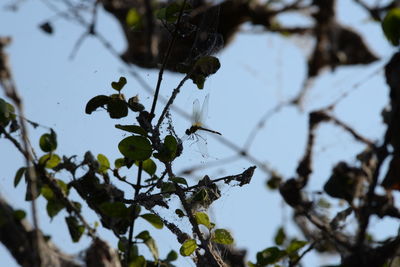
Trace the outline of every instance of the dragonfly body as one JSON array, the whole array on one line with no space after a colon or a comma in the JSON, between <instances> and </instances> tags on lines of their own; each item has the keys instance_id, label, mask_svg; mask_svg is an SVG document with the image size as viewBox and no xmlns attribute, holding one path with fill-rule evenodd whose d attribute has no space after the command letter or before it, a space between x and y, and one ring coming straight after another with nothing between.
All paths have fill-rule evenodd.
<instances>
[{"instance_id":1,"label":"dragonfly body","mask_svg":"<svg viewBox=\"0 0 400 267\"><path fill-rule=\"evenodd\" d=\"M222 135L222 134L216 131L205 128L198 125L192 125L190 128L185 131L186 136L187 135L191 135L195 133L199 130L201 130L216 134L221 135Z\"/></svg>"}]
</instances>

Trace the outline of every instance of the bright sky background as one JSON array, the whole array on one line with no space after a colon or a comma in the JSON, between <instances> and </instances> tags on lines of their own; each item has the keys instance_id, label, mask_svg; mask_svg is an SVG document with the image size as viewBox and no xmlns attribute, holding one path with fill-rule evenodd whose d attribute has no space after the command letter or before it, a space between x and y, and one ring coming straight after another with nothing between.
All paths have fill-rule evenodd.
<instances>
[{"instance_id":1,"label":"bright sky background","mask_svg":"<svg viewBox=\"0 0 400 267\"><path fill-rule=\"evenodd\" d=\"M0 9L0 36L12 36L14 42L7 48L18 87L25 101L26 114L29 119L53 128L58 134L58 155L82 155L89 150L95 155L103 152L112 162L120 156L117 145L125 133L113 127L116 123L131 123L132 119L111 120L105 111L86 116L84 109L87 101L95 95L114 93L109 84L124 74L129 81L123 91L128 98L137 94L145 106L150 108L151 98L132 77L127 74L122 64L106 51L96 39L86 39L74 60L68 59L75 42L85 29L61 19L54 20L55 33L50 37L39 30L38 25L54 15L39 1L26 1L16 13L4 10L2 2ZM199 97L201 104L206 94L210 94L209 118L206 123L235 144L242 146L260 117L279 103L296 95L305 76L306 55L313 43L295 38L287 39L271 33L258 34L243 32L218 56L223 67L206 82L204 91L199 91L189 80L175 102L180 107L191 112L193 100ZM340 68L334 73L326 72L316 80L306 100L305 111L310 111L329 104L344 92L352 91L337 107L334 114L374 141L382 135L384 128L381 122L380 112L387 103L388 89L384 82L382 67L393 52L385 40L378 24L370 22L365 13L347 0L340 0L338 8L340 22L358 29L382 60L368 66ZM231 230L238 247L248 249L247 260L254 260L256 252L273 245L273 235L282 222L291 235L300 238L297 229L290 224L291 209L284 205L279 194L268 190L265 185L267 175L258 168L251 183L243 188L222 186L223 197L210 208L210 214L217 227ZM268 164L286 177L293 176L299 160L304 152L308 117L306 113L291 106L274 115L259 132L249 152L259 160ZM334 126L324 125L318 132L310 191L321 189L335 163L340 160L355 163L354 155L364 149L347 134ZM22 157L8 141L0 138L0 193L16 208L22 208L29 211L29 205L22 200L25 190L22 182L18 188L13 189L13 180L16 170L23 165ZM54 242L66 252L76 254L89 245L90 240L84 237L77 245L71 242L64 220L64 210L51 222L47 215L44 200L39 198L40 225L46 234L51 234ZM186 141L184 155L174 163L175 172L200 164L218 163L235 154L232 150L224 146L216 139L208 137L208 148L210 158L203 160L196 146ZM99 29L118 51L123 51L125 45L119 25L105 12L100 12ZM176 239L168 230L157 230L145 223L139 223L135 229L136 234L145 228L149 230L158 243L161 257L165 257L170 249L180 249ZM213 178L239 173L253 164L245 160L238 160L196 172L193 178L198 179L206 174ZM396 231L397 223L386 220L381 224L375 219L372 224L377 236L382 238ZM166 73L160 93L167 98L183 76ZM310 256L305 257L308 267L337 262L336 258ZM158 72L151 70L137 70L151 87L155 87ZM173 113L173 120L178 134L184 135L184 130L190 125L187 121ZM39 156L38 138L48 130L42 128L30 130L31 140ZM14 266L15 262L4 248L0 245L0 260L4 266ZM115 247L116 241L112 234L99 228L100 235ZM291 14L281 18L286 22L296 24L305 21ZM180 257L179 266L194 266L191 260ZM89 212L87 219L92 225L97 219L95 214ZM172 219L187 228L187 223Z\"/></svg>"}]
</instances>

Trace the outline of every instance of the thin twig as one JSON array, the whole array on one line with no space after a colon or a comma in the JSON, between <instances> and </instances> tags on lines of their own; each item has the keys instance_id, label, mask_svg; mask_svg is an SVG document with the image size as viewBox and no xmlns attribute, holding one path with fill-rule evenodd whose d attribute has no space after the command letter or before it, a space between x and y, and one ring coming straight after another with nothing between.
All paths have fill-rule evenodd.
<instances>
[{"instance_id":1,"label":"thin twig","mask_svg":"<svg viewBox=\"0 0 400 267\"><path fill-rule=\"evenodd\" d=\"M173 91L161 114L156 126L156 129L160 129L159 128L162 123L164 118L168 111L170 107L173 103L177 95L180 91L181 88L184 84L190 77L190 73L184 77L178 85Z\"/></svg>"},{"instance_id":2,"label":"thin twig","mask_svg":"<svg viewBox=\"0 0 400 267\"><path fill-rule=\"evenodd\" d=\"M126 253L126 258L125 260L126 266L129 266L130 251L131 251L134 228L134 225L136 220L135 215L136 209L134 204L132 207L131 205L132 213L132 219L131 224L129 229L128 246ZM143 167L143 163L141 160L139 163L138 170L136 188L135 186L134 200L136 199L139 194L140 189L141 181Z\"/></svg>"},{"instance_id":3,"label":"thin twig","mask_svg":"<svg viewBox=\"0 0 400 267\"><path fill-rule=\"evenodd\" d=\"M184 0L182 5L176 22L175 33L167 49L166 55L164 57L161 68L160 69L156 87L155 91L152 105L150 113L150 117L153 117L158 99L159 91L160 91L161 83L163 78L163 74L170 56L172 49L174 46L178 36L178 32L180 23L184 9L186 5L186 0Z\"/></svg>"}]
</instances>

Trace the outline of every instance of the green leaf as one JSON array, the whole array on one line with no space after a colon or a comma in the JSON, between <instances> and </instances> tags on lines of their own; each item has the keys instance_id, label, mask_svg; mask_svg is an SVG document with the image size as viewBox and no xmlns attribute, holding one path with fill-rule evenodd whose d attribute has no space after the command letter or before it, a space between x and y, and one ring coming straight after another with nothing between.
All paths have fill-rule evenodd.
<instances>
[{"instance_id":1,"label":"green leaf","mask_svg":"<svg viewBox=\"0 0 400 267\"><path fill-rule=\"evenodd\" d=\"M79 211L77 212L81 212L82 204L76 201L72 201L73 206ZM96 221L95 223L97 223Z\"/></svg>"},{"instance_id":2,"label":"green leaf","mask_svg":"<svg viewBox=\"0 0 400 267\"><path fill-rule=\"evenodd\" d=\"M269 247L269 248L257 253L256 257L257 261L257 264L260 265L264 266L266 265L275 263L282 259L282 258L286 256L286 252L281 250L277 247Z\"/></svg>"},{"instance_id":3,"label":"green leaf","mask_svg":"<svg viewBox=\"0 0 400 267\"><path fill-rule=\"evenodd\" d=\"M13 217L17 220L21 220L25 218L26 216L26 212L24 210L18 209L16 210L14 210L13 215Z\"/></svg>"},{"instance_id":4,"label":"green leaf","mask_svg":"<svg viewBox=\"0 0 400 267\"><path fill-rule=\"evenodd\" d=\"M385 35L392 45L397 46L400 44L400 8L393 8L388 12L383 20L382 24L382 28Z\"/></svg>"},{"instance_id":5,"label":"green leaf","mask_svg":"<svg viewBox=\"0 0 400 267\"><path fill-rule=\"evenodd\" d=\"M54 194L51 188L46 184L42 186L40 194L48 201L54 199Z\"/></svg>"},{"instance_id":6,"label":"green leaf","mask_svg":"<svg viewBox=\"0 0 400 267\"><path fill-rule=\"evenodd\" d=\"M154 214L148 213L147 214L143 214L139 216L141 217L147 221L151 224L156 228L158 229L162 229L163 227L163 223L160 217Z\"/></svg>"},{"instance_id":7,"label":"green leaf","mask_svg":"<svg viewBox=\"0 0 400 267\"><path fill-rule=\"evenodd\" d=\"M125 85L126 85L127 81L125 77L122 76L120 77L118 82L114 82L114 80L111 84L112 88L118 91L118 92L122 90Z\"/></svg>"},{"instance_id":8,"label":"green leaf","mask_svg":"<svg viewBox=\"0 0 400 267\"><path fill-rule=\"evenodd\" d=\"M196 241L193 239L187 239L182 245L180 249L180 254L183 256L190 256L196 249L198 247Z\"/></svg>"},{"instance_id":9,"label":"green leaf","mask_svg":"<svg viewBox=\"0 0 400 267\"><path fill-rule=\"evenodd\" d=\"M178 255L176 251L172 250L168 253L168 254L165 260L165 261L170 262L174 261L178 259Z\"/></svg>"},{"instance_id":10,"label":"green leaf","mask_svg":"<svg viewBox=\"0 0 400 267\"><path fill-rule=\"evenodd\" d=\"M175 185L173 184L175 183L167 182L163 182L161 186L161 192L163 193L167 192L168 193L174 192L176 189Z\"/></svg>"},{"instance_id":11,"label":"green leaf","mask_svg":"<svg viewBox=\"0 0 400 267\"><path fill-rule=\"evenodd\" d=\"M305 241L293 240L286 249L286 252L289 254L296 252L300 249L304 247L308 242Z\"/></svg>"},{"instance_id":12,"label":"green leaf","mask_svg":"<svg viewBox=\"0 0 400 267\"><path fill-rule=\"evenodd\" d=\"M5 127L8 125L11 120L15 119L16 115L15 114L15 110L14 106L4 100L5 99L0 98L0 126Z\"/></svg>"},{"instance_id":13,"label":"green leaf","mask_svg":"<svg viewBox=\"0 0 400 267\"><path fill-rule=\"evenodd\" d=\"M143 170L147 172L151 176L155 174L157 167L155 163L152 159L148 159L142 162L142 166Z\"/></svg>"},{"instance_id":14,"label":"green leaf","mask_svg":"<svg viewBox=\"0 0 400 267\"><path fill-rule=\"evenodd\" d=\"M28 172L31 172L27 169L25 172L25 181L27 181L25 199L26 201L30 201L37 198L40 194L41 192L41 188L43 185L40 179L37 181L36 186L36 190L34 190L35 195L32 195L32 191L30 190L30 186L33 186L31 182L30 173ZM30 167L32 172L36 172L35 167Z\"/></svg>"},{"instance_id":15,"label":"green leaf","mask_svg":"<svg viewBox=\"0 0 400 267\"><path fill-rule=\"evenodd\" d=\"M46 166L44 167L50 169L57 167L60 164L61 160L61 158L56 154L50 153L42 156L39 160L39 164Z\"/></svg>"},{"instance_id":16,"label":"green leaf","mask_svg":"<svg viewBox=\"0 0 400 267\"><path fill-rule=\"evenodd\" d=\"M129 208L126 207L124 203L120 202L104 202L99 205L100 210L106 215L110 217L117 218L125 218L129 216L130 212L129 213Z\"/></svg>"},{"instance_id":17,"label":"green leaf","mask_svg":"<svg viewBox=\"0 0 400 267\"><path fill-rule=\"evenodd\" d=\"M125 117L128 115L128 108L127 103L123 99L115 97L111 97L107 105L107 111L109 114L110 118L115 119L117 119Z\"/></svg>"},{"instance_id":18,"label":"green leaf","mask_svg":"<svg viewBox=\"0 0 400 267\"><path fill-rule=\"evenodd\" d=\"M110 167L110 163L108 159L105 155L101 154L98 154L97 157L97 159L100 165L99 170L100 173L106 173L107 171Z\"/></svg>"},{"instance_id":19,"label":"green leaf","mask_svg":"<svg viewBox=\"0 0 400 267\"><path fill-rule=\"evenodd\" d=\"M211 56L203 56L205 57L201 57L196 61L195 66L195 71L196 71L207 77L210 75L214 74L219 70L220 66L221 66L219 61L218 58Z\"/></svg>"},{"instance_id":20,"label":"green leaf","mask_svg":"<svg viewBox=\"0 0 400 267\"><path fill-rule=\"evenodd\" d=\"M118 169L124 166L125 166L125 159L123 158L119 158L115 160L114 164L116 169Z\"/></svg>"},{"instance_id":21,"label":"green leaf","mask_svg":"<svg viewBox=\"0 0 400 267\"><path fill-rule=\"evenodd\" d=\"M101 107L103 107L109 103L110 99L110 97L105 95L99 95L94 97L90 100L89 100L86 106L85 111L86 114L90 114L98 108Z\"/></svg>"},{"instance_id":22,"label":"green leaf","mask_svg":"<svg viewBox=\"0 0 400 267\"><path fill-rule=\"evenodd\" d=\"M69 188L67 184L63 181L59 179L57 179L56 182L57 184L66 196L68 196L69 192Z\"/></svg>"},{"instance_id":23,"label":"green leaf","mask_svg":"<svg viewBox=\"0 0 400 267\"><path fill-rule=\"evenodd\" d=\"M146 138L141 136L131 136L124 139L119 143L118 147L121 153L126 157L133 160L143 161L149 158L151 158L150 157L152 153L152 149L150 141Z\"/></svg>"},{"instance_id":24,"label":"green leaf","mask_svg":"<svg viewBox=\"0 0 400 267\"><path fill-rule=\"evenodd\" d=\"M213 225L210 221L209 217L206 213L202 212L196 212L194 215L195 218L197 223L205 226L209 229L210 229L214 226ZM222 230L224 229L220 229L218 230ZM232 241L233 243L233 238Z\"/></svg>"},{"instance_id":25,"label":"green leaf","mask_svg":"<svg viewBox=\"0 0 400 267\"><path fill-rule=\"evenodd\" d=\"M124 125L116 124L115 127L121 130L129 132L139 134L137 135L147 136L147 134L145 130L141 127L136 125Z\"/></svg>"},{"instance_id":26,"label":"green leaf","mask_svg":"<svg viewBox=\"0 0 400 267\"><path fill-rule=\"evenodd\" d=\"M168 179L178 184L183 184L187 186L188 186L188 184L185 178L179 177L173 177Z\"/></svg>"},{"instance_id":27,"label":"green leaf","mask_svg":"<svg viewBox=\"0 0 400 267\"><path fill-rule=\"evenodd\" d=\"M147 262L144 256L134 256L132 260L129 263L129 267L145 267L147 266Z\"/></svg>"},{"instance_id":28,"label":"green leaf","mask_svg":"<svg viewBox=\"0 0 400 267\"><path fill-rule=\"evenodd\" d=\"M16 173L14 180L14 187L18 187L17 186L19 183L22 177L26 170L26 167L21 167L21 169L20 167Z\"/></svg>"},{"instance_id":29,"label":"green leaf","mask_svg":"<svg viewBox=\"0 0 400 267\"><path fill-rule=\"evenodd\" d=\"M65 218L68 228L70 235L73 241L74 242L78 242L84 232L85 228L84 226L79 224L78 220L73 216L69 216Z\"/></svg>"},{"instance_id":30,"label":"green leaf","mask_svg":"<svg viewBox=\"0 0 400 267\"><path fill-rule=\"evenodd\" d=\"M177 144L178 144L174 136L170 135L167 135L164 140L164 144L167 149L168 149L171 154L175 154L177 149Z\"/></svg>"},{"instance_id":31,"label":"green leaf","mask_svg":"<svg viewBox=\"0 0 400 267\"><path fill-rule=\"evenodd\" d=\"M64 207L64 206L60 201L54 200L50 200L47 202L46 209L49 217L52 218L58 214Z\"/></svg>"},{"instance_id":32,"label":"green leaf","mask_svg":"<svg viewBox=\"0 0 400 267\"><path fill-rule=\"evenodd\" d=\"M274 173L273 173L269 179L268 179L266 184L269 189L274 190L279 189L279 187L282 181L282 178L278 175Z\"/></svg>"},{"instance_id":33,"label":"green leaf","mask_svg":"<svg viewBox=\"0 0 400 267\"><path fill-rule=\"evenodd\" d=\"M228 231L224 229L216 229L213 233L212 241L217 243L226 245L230 245L234 243L234 240L229 231Z\"/></svg>"},{"instance_id":34,"label":"green leaf","mask_svg":"<svg viewBox=\"0 0 400 267\"><path fill-rule=\"evenodd\" d=\"M51 152L57 149L57 137L55 132L51 129L51 130L50 134L43 134L40 139L39 143L40 147L43 152Z\"/></svg>"},{"instance_id":35,"label":"green leaf","mask_svg":"<svg viewBox=\"0 0 400 267\"><path fill-rule=\"evenodd\" d=\"M147 231L143 231L139 233L136 237L138 239L142 239L144 241L150 238L151 238L150 233Z\"/></svg>"},{"instance_id":36,"label":"green leaf","mask_svg":"<svg viewBox=\"0 0 400 267\"><path fill-rule=\"evenodd\" d=\"M197 85L198 89L203 89L206 78L211 75L216 73L220 67L221 66L219 61L218 58L211 56L205 56L200 58L194 63L193 70L190 75L190 79Z\"/></svg>"},{"instance_id":37,"label":"green leaf","mask_svg":"<svg viewBox=\"0 0 400 267\"><path fill-rule=\"evenodd\" d=\"M278 245L282 245L284 242L286 238L286 234L284 228L282 227L280 227L277 232L274 239L275 240L275 244Z\"/></svg>"},{"instance_id":38,"label":"green leaf","mask_svg":"<svg viewBox=\"0 0 400 267\"><path fill-rule=\"evenodd\" d=\"M137 235L136 238L138 239L142 239L146 245L149 249L152 254L154 259L157 260L159 259L159 255L157 246L156 245L155 241L150 235L148 231L143 231Z\"/></svg>"},{"instance_id":39,"label":"green leaf","mask_svg":"<svg viewBox=\"0 0 400 267\"><path fill-rule=\"evenodd\" d=\"M141 16L137 10L138 9L132 8L130 8L126 16L126 23L129 28L136 28L140 26L141 22Z\"/></svg>"},{"instance_id":40,"label":"green leaf","mask_svg":"<svg viewBox=\"0 0 400 267\"><path fill-rule=\"evenodd\" d=\"M173 160L176 156L177 148L178 144L175 138L171 135L167 135L164 140L164 142L160 151L154 155L154 156L162 162L169 162Z\"/></svg>"}]
</instances>

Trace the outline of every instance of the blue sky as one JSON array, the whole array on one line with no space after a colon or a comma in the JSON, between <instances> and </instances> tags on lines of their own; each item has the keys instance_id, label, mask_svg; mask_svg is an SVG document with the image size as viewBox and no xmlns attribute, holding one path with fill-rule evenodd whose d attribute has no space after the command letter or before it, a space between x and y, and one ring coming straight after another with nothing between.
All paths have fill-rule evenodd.
<instances>
[{"instance_id":1,"label":"blue sky","mask_svg":"<svg viewBox=\"0 0 400 267\"><path fill-rule=\"evenodd\" d=\"M110 120L105 112L97 112L89 116L84 113L84 107L90 98L99 94L112 94L110 83L124 74L129 82L124 90L128 97L138 94L142 102L149 108L152 97L142 90L140 84L127 74L122 64L106 51L99 42L91 38L86 39L74 60L68 59L75 43L84 30L76 25L59 19L54 22L55 32L52 36L45 35L38 29L38 25L54 14L39 1L26 1L16 13L0 9L0 36L13 36L13 43L7 48L19 90L25 101L26 114L28 118L55 129L59 139L58 154L82 156L88 149L94 154L103 153L112 161L120 156L117 146L124 133L114 128L115 123L129 123L129 118L121 121ZM216 75L207 80L204 91L199 91L190 81L185 85L175 104L190 113L194 99L199 98L201 103L206 94L210 94L209 117L206 124L222 133L224 137L240 146L244 144L249 134L261 116L279 103L296 95L305 76L306 53L312 44L310 40L305 42L295 38L285 38L269 33L255 34L244 32L237 35L233 42L218 56L222 66ZM384 130L379 113L387 103L388 89L384 82L382 67L393 52L382 35L379 25L371 22L360 8L341 0L338 6L339 19L344 24L354 27L365 36L367 42L382 60L368 66L340 68L333 73L325 72L314 83L305 103L305 109L303 113L294 107L285 108L270 119L264 128L260 129L250 149L250 153L287 177L294 175L295 169L304 151L308 117L306 112L325 106L344 92L351 92L337 107L333 113L372 140L377 140ZM256 252L273 245L273 236L279 224L284 224L292 235L298 234L298 230L289 223L291 210L285 206L277 193L268 191L264 185L267 175L258 168L251 184L245 187L223 187L223 197L211 207L210 214L217 227L231 230L239 248L248 248L248 259L253 260ZM354 155L364 149L347 134L335 127L326 125L319 130L315 151L314 172L309 190L319 190L326 180L333 165L340 159L355 163ZM29 206L23 200L24 189L22 184L14 190L12 183L16 170L23 164L22 159L9 142L0 138L0 153L2 168L0 176L0 194L16 207L29 210ZM195 146L185 142L185 154L173 165L177 172L191 166L219 162L236 154L210 135L208 141L209 159L203 159ZM39 199L40 223L45 232L51 234L54 242L68 253L77 253L89 245L89 239L85 238L77 244L71 244L69 235L59 229L66 229L62 212L51 223L45 212L45 202ZM215 178L241 172L253 163L241 159L236 161L201 170L192 177L192 182L206 174ZM117 24L108 14L101 12L99 29L118 51L123 51L125 44ZM154 230L145 223L138 223L138 231L149 227L159 246L161 256L165 256L169 250L180 248L174 237L166 230ZM161 95L167 97L183 76L167 72L161 90ZM395 231L397 225L390 221L379 223L375 221L372 225L381 238ZM173 113L174 130L183 135L190 122ZM152 88L156 86L157 71L136 69ZM335 259L306 256L306 262L311 266L317 266L323 263L335 263ZM32 143L38 152L38 139L47 129L30 129ZM13 261L4 247L0 246L0 258L11 267ZM114 246L116 242L111 233L100 229L100 234ZM281 19L291 23L304 23L301 18L288 15ZM180 258L180 266L194 266L189 259ZM97 220L96 215L88 211L88 220L92 223ZM175 220L186 229L189 225L183 221Z\"/></svg>"}]
</instances>

